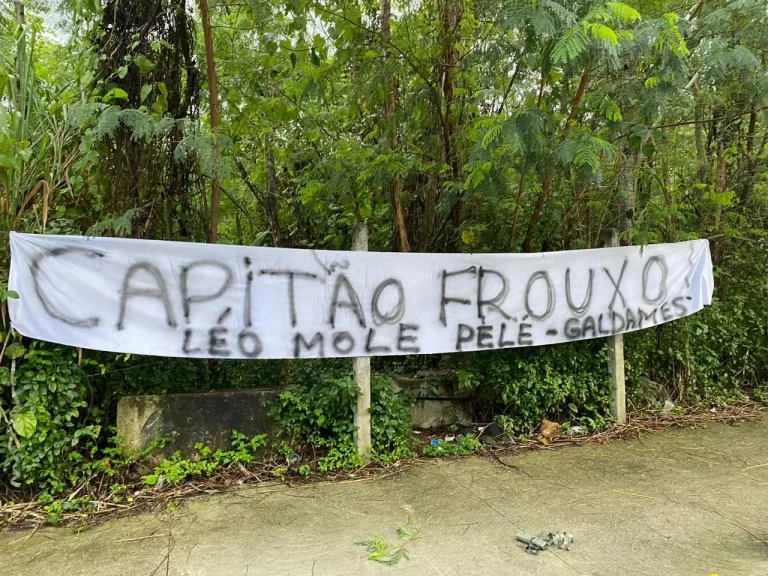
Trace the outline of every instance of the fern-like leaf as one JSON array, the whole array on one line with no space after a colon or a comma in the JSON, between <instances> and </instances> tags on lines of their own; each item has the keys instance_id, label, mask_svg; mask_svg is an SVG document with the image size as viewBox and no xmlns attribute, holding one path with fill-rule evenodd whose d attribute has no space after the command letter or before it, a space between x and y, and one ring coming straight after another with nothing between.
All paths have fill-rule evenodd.
<instances>
[{"instance_id":1,"label":"fern-like leaf","mask_svg":"<svg viewBox=\"0 0 768 576\"><path fill-rule=\"evenodd\" d=\"M567 26L572 26L576 24L577 20L576 14L561 4L552 0L541 0L541 7L550 11L555 15Z\"/></svg>"},{"instance_id":2,"label":"fern-like leaf","mask_svg":"<svg viewBox=\"0 0 768 576\"><path fill-rule=\"evenodd\" d=\"M637 10L622 2L608 2L607 6L616 17L623 22L638 22L642 19L641 15Z\"/></svg>"},{"instance_id":3,"label":"fern-like leaf","mask_svg":"<svg viewBox=\"0 0 768 576\"><path fill-rule=\"evenodd\" d=\"M482 148L487 149L493 141L497 138L500 133L502 129L502 123L496 123L495 125L491 126L484 136L482 142Z\"/></svg>"},{"instance_id":4,"label":"fern-like leaf","mask_svg":"<svg viewBox=\"0 0 768 576\"><path fill-rule=\"evenodd\" d=\"M622 116L620 108L616 102L610 100L606 100L602 107L605 117L609 120L613 122L618 122L622 120Z\"/></svg>"},{"instance_id":5,"label":"fern-like leaf","mask_svg":"<svg viewBox=\"0 0 768 576\"><path fill-rule=\"evenodd\" d=\"M532 19L532 24L536 33L540 36L545 38L550 36L556 31L554 20L550 14L543 10L537 10Z\"/></svg>"},{"instance_id":6,"label":"fern-like leaf","mask_svg":"<svg viewBox=\"0 0 768 576\"><path fill-rule=\"evenodd\" d=\"M594 38L607 42L614 46L618 45L618 38L614 30L607 25L596 22L585 25L585 28L591 33Z\"/></svg>"},{"instance_id":7,"label":"fern-like leaf","mask_svg":"<svg viewBox=\"0 0 768 576\"><path fill-rule=\"evenodd\" d=\"M551 57L554 64L567 63L577 58L584 52L588 45L588 40L583 26L574 26L566 31L553 48Z\"/></svg>"}]
</instances>

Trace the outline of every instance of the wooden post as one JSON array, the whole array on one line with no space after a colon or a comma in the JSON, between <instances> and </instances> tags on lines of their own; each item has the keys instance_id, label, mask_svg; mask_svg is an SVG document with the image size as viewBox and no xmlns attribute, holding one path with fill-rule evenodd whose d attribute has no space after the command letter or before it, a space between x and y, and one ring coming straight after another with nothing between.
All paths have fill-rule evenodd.
<instances>
[{"instance_id":1,"label":"wooden post","mask_svg":"<svg viewBox=\"0 0 768 576\"><path fill-rule=\"evenodd\" d=\"M626 406L624 352L624 345L623 334L617 334L609 337L609 347L610 351L609 364L611 376L611 395L610 412L612 417L620 424L626 424ZM619 246L617 231L612 229L611 246L615 247Z\"/></svg>"},{"instance_id":2,"label":"wooden post","mask_svg":"<svg viewBox=\"0 0 768 576\"><path fill-rule=\"evenodd\" d=\"M207 0L200 0L200 8L205 47L210 100L210 119L213 136L213 142L214 160L217 160L217 135L219 123L218 95L212 35L210 24L208 4ZM211 188L211 208L209 228L207 238L208 243L217 243L218 234L220 187L217 172L218 168L214 161Z\"/></svg>"},{"instance_id":3,"label":"wooden post","mask_svg":"<svg viewBox=\"0 0 768 576\"><path fill-rule=\"evenodd\" d=\"M357 428L356 441L358 452L366 464L370 460L371 450L371 417L370 413L371 397L370 384L371 378L370 357L359 357L353 359L353 369L354 377L359 389L356 407L354 413L354 423ZM368 251L368 231L366 223L358 222L353 233L352 251Z\"/></svg>"}]
</instances>

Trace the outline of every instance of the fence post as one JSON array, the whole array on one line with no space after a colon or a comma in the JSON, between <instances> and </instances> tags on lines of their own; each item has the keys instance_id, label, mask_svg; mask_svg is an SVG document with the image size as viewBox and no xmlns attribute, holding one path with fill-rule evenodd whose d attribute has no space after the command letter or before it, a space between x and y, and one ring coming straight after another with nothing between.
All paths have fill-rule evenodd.
<instances>
[{"instance_id":1,"label":"fence post","mask_svg":"<svg viewBox=\"0 0 768 576\"><path fill-rule=\"evenodd\" d=\"M371 378L370 357L358 357L353 359L353 368L354 378L359 390L356 407L354 413L354 423L357 428L356 435L357 451L366 463L370 460L371 446L371 420L370 409L371 399L370 384ZM368 231L366 223L358 222L353 232L352 251L368 251Z\"/></svg>"},{"instance_id":2,"label":"fence post","mask_svg":"<svg viewBox=\"0 0 768 576\"><path fill-rule=\"evenodd\" d=\"M624 347L624 343L623 334L616 334L609 337L609 348L610 352L609 363L611 378L611 395L610 412L612 417L620 424L626 424L626 403L625 380ZM616 229L612 229L611 242L611 246L615 247L619 246L618 235Z\"/></svg>"}]
</instances>

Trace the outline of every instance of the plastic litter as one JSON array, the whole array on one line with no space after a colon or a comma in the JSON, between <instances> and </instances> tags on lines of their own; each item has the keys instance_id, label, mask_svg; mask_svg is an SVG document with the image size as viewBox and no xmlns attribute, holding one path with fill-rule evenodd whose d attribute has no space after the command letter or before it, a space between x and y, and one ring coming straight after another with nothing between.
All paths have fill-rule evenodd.
<instances>
[{"instance_id":1,"label":"plastic litter","mask_svg":"<svg viewBox=\"0 0 768 576\"><path fill-rule=\"evenodd\" d=\"M568 551L574 539L573 535L566 532L542 533L538 535L524 532L518 532L516 536L517 540L525 544L525 551L535 555L551 546L553 546L559 549Z\"/></svg>"},{"instance_id":2,"label":"plastic litter","mask_svg":"<svg viewBox=\"0 0 768 576\"><path fill-rule=\"evenodd\" d=\"M577 436L584 435L585 433L585 428L582 426L577 426L579 425L575 426L571 426L567 431L566 434L569 436Z\"/></svg>"}]
</instances>

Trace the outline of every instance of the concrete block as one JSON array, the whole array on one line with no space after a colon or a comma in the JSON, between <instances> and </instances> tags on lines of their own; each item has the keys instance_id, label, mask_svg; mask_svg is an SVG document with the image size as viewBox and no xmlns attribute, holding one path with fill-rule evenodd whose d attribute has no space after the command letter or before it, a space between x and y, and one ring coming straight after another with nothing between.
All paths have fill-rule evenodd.
<instances>
[{"instance_id":1,"label":"concrete block","mask_svg":"<svg viewBox=\"0 0 768 576\"><path fill-rule=\"evenodd\" d=\"M458 381L454 371L422 371L413 376L401 376L394 382L397 392L405 391L413 395L416 401L411 410L412 421L415 428L433 428L451 424L467 425L471 423L471 415L466 404L466 398L470 395L469 391L462 391L458 389Z\"/></svg>"},{"instance_id":2,"label":"concrete block","mask_svg":"<svg viewBox=\"0 0 768 576\"><path fill-rule=\"evenodd\" d=\"M122 397L119 401L117 411L117 432L123 439L122 445L127 448L143 449L153 441L162 438L171 438L172 442L163 449L164 456L179 449L185 455L192 453L196 443L201 442L215 450L220 448L225 450L231 448L231 434L233 429L250 436L265 433L273 435L275 426L267 414L270 406L280 391L268 389L221 391L198 393Z\"/></svg>"}]
</instances>

